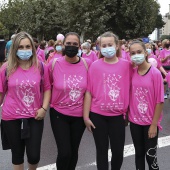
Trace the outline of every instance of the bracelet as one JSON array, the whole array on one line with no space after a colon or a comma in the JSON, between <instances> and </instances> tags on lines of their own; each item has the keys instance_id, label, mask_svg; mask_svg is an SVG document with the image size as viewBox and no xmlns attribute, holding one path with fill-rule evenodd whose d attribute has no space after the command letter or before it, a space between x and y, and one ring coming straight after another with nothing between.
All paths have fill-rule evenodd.
<instances>
[{"instance_id":1,"label":"bracelet","mask_svg":"<svg viewBox=\"0 0 170 170\"><path fill-rule=\"evenodd\" d=\"M41 107L44 111L47 111L45 108Z\"/></svg>"},{"instance_id":2,"label":"bracelet","mask_svg":"<svg viewBox=\"0 0 170 170\"><path fill-rule=\"evenodd\" d=\"M84 122L85 121L91 120L88 118L84 118Z\"/></svg>"}]
</instances>

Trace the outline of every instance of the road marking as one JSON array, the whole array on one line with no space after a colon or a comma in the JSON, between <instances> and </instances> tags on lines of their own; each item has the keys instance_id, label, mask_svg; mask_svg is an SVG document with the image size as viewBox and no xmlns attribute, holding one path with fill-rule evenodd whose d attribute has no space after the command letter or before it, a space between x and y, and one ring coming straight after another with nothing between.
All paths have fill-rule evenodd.
<instances>
[{"instance_id":1,"label":"road marking","mask_svg":"<svg viewBox=\"0 0 170 170\"><path fill-rule=\"evenodd\" d=\"M158 148L167 147L165 146L170 146L170 136L164 136L166 137L162 137L158 139ZM130 145L125 145L124 150L124 157L126 157L134 155L135 153L134 145L132 144L128 144ZM56 168L56 164L52 164L42 167L36 169L38 170L57 170ZM96 162L92 162L92 163L81 166L79 166L75 169L79 169L86 168L92 166L96 166ZM111 151L109 148L108 155L108 159L110 163L111 160Z\"/></svg>"}]
</instances>

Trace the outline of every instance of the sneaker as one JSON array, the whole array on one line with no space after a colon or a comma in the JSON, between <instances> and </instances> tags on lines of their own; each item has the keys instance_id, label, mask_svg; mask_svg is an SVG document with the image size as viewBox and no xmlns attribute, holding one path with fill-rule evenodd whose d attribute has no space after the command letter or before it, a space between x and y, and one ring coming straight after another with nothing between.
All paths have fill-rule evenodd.
<instances>
[{"instance_id":1,"label":"sneaker","mask_svg":"<svg viewBox=\"0 0 170 170\"><path fill-rule=\"evenodd\" d=\"M164 94L164 99L167 99L167 94Z\"/></svg>"}]
</instances>

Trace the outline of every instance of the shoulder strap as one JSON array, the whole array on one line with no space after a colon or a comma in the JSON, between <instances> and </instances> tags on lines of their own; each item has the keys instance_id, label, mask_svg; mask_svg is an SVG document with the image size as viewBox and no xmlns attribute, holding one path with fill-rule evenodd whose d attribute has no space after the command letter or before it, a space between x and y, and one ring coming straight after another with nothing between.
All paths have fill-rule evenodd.
<instances>
[{"instance_id":1,"label":"shoulder strap","mask_svg":"<svg viewBox=\"0 0 170 170\"><path fill-rule=\"evenodd\" d=\"M53 62L52 63L52 72L54 69L54 67L57 60L57 58L54 58Z\"/></svg>"},{"instance_id":2,"label":"shoulder strap","mask_svg":"<svg viewBox=\"0 0 170 170\"><path fill-rule=\"evenodd\" d=\"M83 58L81 58L84 64L87 71L88 71L88 66L86 60Z\"/></svg>"}]
</instances>

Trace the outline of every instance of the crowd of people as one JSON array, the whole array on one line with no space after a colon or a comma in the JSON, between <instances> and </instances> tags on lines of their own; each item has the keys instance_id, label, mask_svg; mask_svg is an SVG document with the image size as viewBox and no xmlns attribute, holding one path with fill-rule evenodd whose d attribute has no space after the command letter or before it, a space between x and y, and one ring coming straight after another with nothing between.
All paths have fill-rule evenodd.
<instances>
[{"instance_id":1,"label":"crowd of people","mask_svg":"<svg viewBox=\"0 0 170 170\"><path fill-rule=\"evenodd\" d=\"M150 170L159 170L157 158L157 146L159 130L162 129L161 124L164 99L167 99L168 88L170 87L170 43L168 39L161 41L144 43L141 39L127 40L119 40L117 35L111 32L106 32L99 36L94 43L89 39L82 43L78 34L74 32L70 32L65 35L61 34L57 35L56 40L42 41L39 43L37 39L25 32L20 32L11 36L11 40L6 44L2 37L0 37L1 52L0 57L1 66L0 71L0 98L2 110L1 113L1 131L2 145L3 149L11 149L13 170L24 170L24 154L26 149L28 165L29 170L36 170L40 159L41 142L45 116L50 104L49 110L51 126L58 150L56 162L57 170L75 170L78 159L78 151L82 136L86 127L93 135L96 148L97 170L109 170L108 157L108 149L110 144L112 154L111 165L111 169L120 170L123 162L123 153L125 141L125 128L128 121L130 124L130 129L135 149L135 160L136 170L145 170L145 157Z\"/></svg>"}]
</instances>

